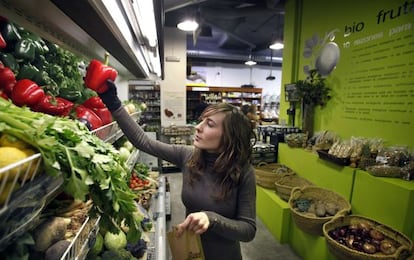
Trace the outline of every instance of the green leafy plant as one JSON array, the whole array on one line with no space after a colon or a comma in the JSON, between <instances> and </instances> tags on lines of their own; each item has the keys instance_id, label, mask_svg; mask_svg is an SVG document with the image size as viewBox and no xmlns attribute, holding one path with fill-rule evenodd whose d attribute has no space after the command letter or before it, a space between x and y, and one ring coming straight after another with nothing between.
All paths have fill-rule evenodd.
<instances>
[{"instance_id":1,"label":"green leafy plant","mask_svg":"<svg viewBox=\"0 0 414 260\"><path fill-rule=\"evenodd\" d=\"M331 97L330 95L331 89L327 86L325 81L326 79L321 76L316 69L311 69L309 73L305 80L298 80L296 83L298 94L302 100L304 104L315 106L320 105L318 106L324 107L330 99Z\"/></svg>"}]
</instances>

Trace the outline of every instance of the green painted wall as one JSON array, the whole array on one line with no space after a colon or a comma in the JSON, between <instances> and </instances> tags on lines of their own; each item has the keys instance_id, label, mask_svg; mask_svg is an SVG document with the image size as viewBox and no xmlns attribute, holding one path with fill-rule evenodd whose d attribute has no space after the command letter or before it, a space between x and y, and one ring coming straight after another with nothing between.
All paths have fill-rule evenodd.
<instances>
[{"instance_id":1,"label":"green painted wall","mask_svg":"<svg viewBox=\"0 0 414 260\"><path fill-rule=\"evenodd\" d=\"M404 144L414 147L414 2L407 0L348 1L336 0L289 0L286 5L285 26L285 45L282 72L282 85L305 78L304 65L314 68L317 57L322 53L325 68L336 63L336 67L327 77L327 82L332 89L333 97L325 108L316 108L315 121L315 131L324 130L334 131L344 138L353 136L376 137L384 139L389 145ZM289 124L293 120L285 114L290 104L285 102L282 89L281 118ZM300 107L297 103L295 126L300 126ZM335 63L333 57L337 49L339 53L339 60ZM334 42L338 48L331 46L325 47L328 42Z\"/></svg>"}]
</instances>

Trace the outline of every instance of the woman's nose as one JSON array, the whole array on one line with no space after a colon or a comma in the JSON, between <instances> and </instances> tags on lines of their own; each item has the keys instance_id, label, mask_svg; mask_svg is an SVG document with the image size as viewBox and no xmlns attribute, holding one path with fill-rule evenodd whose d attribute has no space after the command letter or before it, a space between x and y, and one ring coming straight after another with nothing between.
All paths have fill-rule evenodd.
<instances>
[{"instance_id":1,"label":"woman's nose","mask_svg":"<svg viewBox=\"0 0 414 260\"><path fill-rule=\"evenodd\" d=\"M196 131L199 132L201 131L203 121L202 121L196 125L195 128Z\"/></svg>"}]
</instances>

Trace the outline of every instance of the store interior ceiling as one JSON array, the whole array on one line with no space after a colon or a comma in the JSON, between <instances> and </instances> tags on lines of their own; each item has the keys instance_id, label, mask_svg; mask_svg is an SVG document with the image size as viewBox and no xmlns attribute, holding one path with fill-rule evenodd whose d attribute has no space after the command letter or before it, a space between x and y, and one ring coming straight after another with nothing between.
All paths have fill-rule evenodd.
<instances>
[{"instance_id":1,"label":"store interior ceiling","mask_svg":"<svg viewBox=\"0 0 414 260\"><path fill-rule=\"evenodd\" d=\"M187 33L187 62L193 65L205 64L208 62L231 63L243 64L250 57L260 65L267 65L280 66L282 61L282 50L270 50L269 45L276 40L283 41L284 15L284 6L287 0L164 0L165 27L176 27L177 23L188 17L195 17L196 21L200 24L199 29L192 33Z\"/></svg>"}]
</instances>

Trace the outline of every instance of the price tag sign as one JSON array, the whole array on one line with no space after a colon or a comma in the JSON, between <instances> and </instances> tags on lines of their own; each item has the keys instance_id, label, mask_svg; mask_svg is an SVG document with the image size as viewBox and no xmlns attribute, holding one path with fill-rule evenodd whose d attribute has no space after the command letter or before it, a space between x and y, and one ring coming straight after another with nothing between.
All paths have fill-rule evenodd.
<instances>
[{"instance_id":1,"label":"price tag sign","mask_svg":"<svg viewBox=\"0 0 414 260\"><path fill-rule=\"evenodd\" d=\"M285 87L285 99L287 102L291 102L300 101L299 93L298 93L296 85L296 84L291 83L293 84L286 84Z\"/></svg>"}]
</instances>

